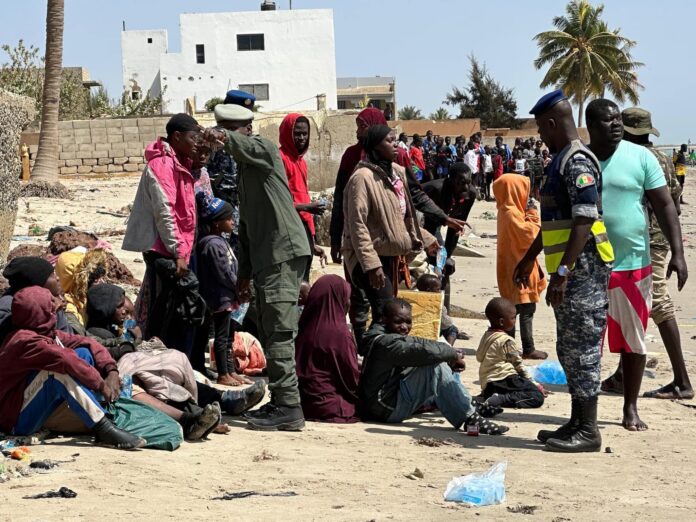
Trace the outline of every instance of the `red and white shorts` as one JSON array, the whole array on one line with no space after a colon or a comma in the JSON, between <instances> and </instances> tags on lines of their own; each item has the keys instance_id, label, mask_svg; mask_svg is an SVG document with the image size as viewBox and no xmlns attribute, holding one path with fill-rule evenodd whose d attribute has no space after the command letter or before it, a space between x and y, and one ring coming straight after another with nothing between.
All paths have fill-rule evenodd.
<instances>
[{"instance_id":1,"label":"red and white shorts","mask_svg":"<svg viewBox=\"0 0 696 522\"><path fill-rule=\"evenodd\" d=\"M609 305L607 323L607 330L609 349L612 353L625 353L646 354L645 335L652 305L652 269L650 265L640 269L624 271L613 271L610 277L608 289Z\"/></svg>"}]
</instances>

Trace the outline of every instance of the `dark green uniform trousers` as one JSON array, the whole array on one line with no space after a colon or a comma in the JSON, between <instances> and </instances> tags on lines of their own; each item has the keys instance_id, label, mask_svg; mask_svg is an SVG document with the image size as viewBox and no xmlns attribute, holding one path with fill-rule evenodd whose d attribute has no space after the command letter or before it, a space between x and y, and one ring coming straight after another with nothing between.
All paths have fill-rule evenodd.
<instances>
[{"instance_id":1,"label":"dark green uniform trousers","mask_svg":"<svg viewBox=\"0 0 696 522\"><path fill-rule=\"evenodd\" d=\"M299 316L297 303L299 295L299 287L306 269L308 260L306 255L265 268L254 275L254 283L256 291L256 302L258 318L258 331L267 361L267 371L272 402L278 406L296 406L300 404L300 398L295 363L295 340L297 333Z\"/></svg>"}]
</instances>

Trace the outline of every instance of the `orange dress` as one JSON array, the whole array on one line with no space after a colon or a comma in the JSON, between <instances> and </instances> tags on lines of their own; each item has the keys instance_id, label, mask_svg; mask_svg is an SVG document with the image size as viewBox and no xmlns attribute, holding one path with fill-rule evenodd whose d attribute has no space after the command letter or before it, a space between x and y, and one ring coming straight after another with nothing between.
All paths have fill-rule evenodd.
<instances>
[{"instance_id":1,"label":"orange dress","mask_svg":"<svg viewBox=\"0 0 696 522\"><path fill-rule=\"evenodd\" d=\"M535 262L535 267L530 276L529 288L519 288L512 279L515 269L534 241L541 229L540 218L537 209L526 209L530 193L530 182L527 177L517 174L504 174L493 183L493 191L497 205L497 278L500 295L516 304L539 303L541 294L546 287L546 280L538 262Z\"/></svg>"}]
</instances>

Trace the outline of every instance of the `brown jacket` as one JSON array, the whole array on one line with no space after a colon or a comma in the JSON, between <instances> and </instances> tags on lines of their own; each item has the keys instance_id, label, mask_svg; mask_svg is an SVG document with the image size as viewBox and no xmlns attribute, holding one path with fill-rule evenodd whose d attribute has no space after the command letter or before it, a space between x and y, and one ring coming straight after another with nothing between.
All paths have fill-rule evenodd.
<instances>
[{"instance_id":1,"label":"brown jacket","mask_svg":"<svg viewBox=\"0 0 696 522\"><path fill-rule=\"evenodd\" d=\"M382 266L379 256L415 256L423 249L423 236L415 220L416 213L409 192L404 169L396 163L392 165L394 173L402 179L407 206L406 217L402 218L398 197L383 171L377 166L364 161L359 163L346 185L343 201L343 208L345 217L342 244L342 252L350 274L359 263L364 273ZM429 233L424 242L435 241Z\"/></svg>"}]
</instances>

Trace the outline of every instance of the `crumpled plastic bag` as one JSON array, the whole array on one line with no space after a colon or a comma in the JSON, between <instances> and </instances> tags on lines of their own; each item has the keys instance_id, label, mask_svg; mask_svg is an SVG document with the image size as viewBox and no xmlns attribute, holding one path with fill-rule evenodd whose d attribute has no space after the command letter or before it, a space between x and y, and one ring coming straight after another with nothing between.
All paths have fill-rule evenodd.
<instances>
[{"instance_id":1,"label":"crumpled plastic bag","mask_svg":"<svg viewBox=\"0 0 696 522\"><path fill-rule=\"evenodd\" d=\"M501 461L493 466L485 472L481 473L475 473L463 476L453 478L448 484L444 496L445 501L462 502L474 506L482 506L498 504L504 502L506 497L505 488L505 473L507 466L507 461Z\"/></svg>"}]
</instances>

